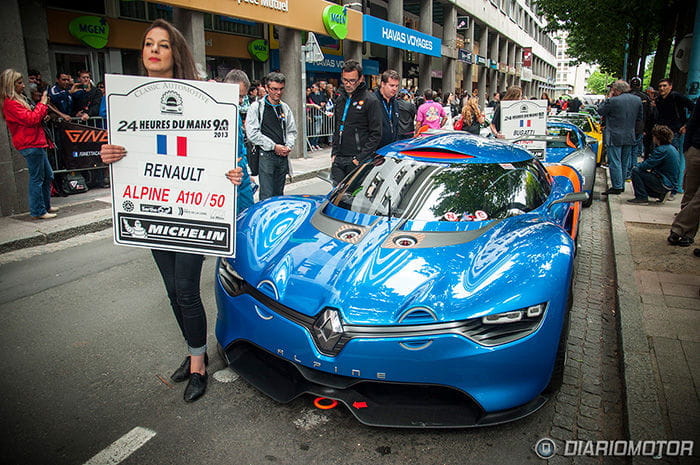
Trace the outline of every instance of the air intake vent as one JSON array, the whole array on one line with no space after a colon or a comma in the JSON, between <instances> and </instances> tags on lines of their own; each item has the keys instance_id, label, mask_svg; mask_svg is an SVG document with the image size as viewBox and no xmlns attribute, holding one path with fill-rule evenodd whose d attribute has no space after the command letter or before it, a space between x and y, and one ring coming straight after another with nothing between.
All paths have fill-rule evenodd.
<instances>
[{"instance_id":1,"label":"air intake vent","mask_svg":"<svg viewBox=\"0 0 700 465\"><path fill-rule=\"evenodd\" d=\"M413 308L408 310L401 315L398 320L399 323L408 325L423 324L433 323L437 321L436 315L430 310L426 308Z\"/></svg>"}]
</instances>

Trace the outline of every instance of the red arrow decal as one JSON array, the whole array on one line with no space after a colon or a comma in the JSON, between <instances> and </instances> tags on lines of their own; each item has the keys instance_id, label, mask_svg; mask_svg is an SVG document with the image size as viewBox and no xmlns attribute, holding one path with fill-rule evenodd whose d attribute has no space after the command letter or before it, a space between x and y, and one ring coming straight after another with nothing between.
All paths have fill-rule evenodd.
<instances>
[{"instance_id":1,"label":"red arrow decal","mask_svg":"<svg viewBox=\"0 0 700 465\"><path fill-rule=\"evenodd\" d=\"M359 402L355 401L357 402L353 402L352 406L357 409L363 408L367 408L368 407L366 402Z\"/></svg>"}]
</instances>

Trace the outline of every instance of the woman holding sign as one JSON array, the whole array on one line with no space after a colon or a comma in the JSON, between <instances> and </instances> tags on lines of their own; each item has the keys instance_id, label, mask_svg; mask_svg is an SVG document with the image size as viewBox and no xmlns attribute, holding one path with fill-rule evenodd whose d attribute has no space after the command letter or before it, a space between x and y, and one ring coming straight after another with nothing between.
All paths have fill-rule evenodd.
<instances>
[{"instance_id":1,"label":"woman holding sign","mask_svg":"<svg viewBox=\"0 0 700 465\"><path fill-rule=\"evenodd\" d=\"M208 379L206 371L207 358L206 351L206 316L200 295L200 276L204 258L202 255L171 251L152 250L153 256L163 279L172 308L188 347L189 354L177 370L172 374L171 379L176 382L189 380L184 395L185 402L191 402L202 396L206 390ZM146 31L142 40L142 63L146 73L150 77L199 80L192 54L183 36L176 28L166 21L157 19ZM127 153L125 146L103 145L101 151L102 160L106 163L119 162ZM239 166L224 174L233 184L240 185L243 175L243 169Z\"/></svg>"},{"instance_id":2,"label":"woman holding sign","mask_svg":"<svg viewBox=\"0 0 700 465\"><path fill-rule=\"evenodd\" d=\"M502 139L506 137L501 133L501 109L499 104L494 112L490 127L492 134L497 138ZM507 91L505 95L501 100L503 101L516 100L522 100L522 88L518 86L511 86Z\"/></svg>"}]
</instances>

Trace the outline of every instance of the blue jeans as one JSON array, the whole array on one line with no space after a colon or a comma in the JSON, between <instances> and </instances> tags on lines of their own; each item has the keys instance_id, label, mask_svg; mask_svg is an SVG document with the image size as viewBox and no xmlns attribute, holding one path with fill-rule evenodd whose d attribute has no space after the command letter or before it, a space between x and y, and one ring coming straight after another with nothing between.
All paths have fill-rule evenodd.
<instances>
[{"instance_id":1,"label":"blue jeans","mask_svg":"<svg viewBox=\"0 0 700 465\"><path fill-rule=\"evenodd\" d=\"M680 155L679 178L677 181L675 189L673 189L673 193L683 193L683 182L686 162L685 161L684 153L683 149L685 134L675 133L671 143L678 151Z\"/></svg>"},{"instance_id":2,"label":"blue jeans","mask_svg":"<svg viewBox=\"0 0 700 465\"><path fill-rule=\"evenodd\" d=\"M51 208L50 203L51 184L54 176L46 152L45 148L28 148L20 151L27 163L29 174L28 192L29 198L30 215L36 217L44 215Z\"/></svg>"},{"instance_id":3,"label":"blue jeans","mask_svg":"<svg viewBox=\"0 0 700 465\"><path fill-rule=\"evenodd\" d=\"M200 283L201 273L204 256L200 255L180 252L159 250L152 249L152 254L162 277L172 309L182 333L187 343L190 354L196 356L205 354L207 348L206 343L207 331L206 314L200 297Z\"/></svg>"},{"instance_id":4,"label":"blue jeans","mask_svg":"<svg viewBox=\"0 0 700 465\"><path fill-rule=\"evenodd\" d=\"M636 136L636 142L633 146L629 166L626 172L625 179L631 179L631 170L639 164L639 157L643 155L644 151L643 134L639 134L641 135Z\"/></svg>"},{"instance_id":5,"label":"blue jeans","mask_svg":"<svg viewBox=\"0 0 700 465\"><path fill-rule=\"evenodd\" d=\"M259 182L260 186L259 199L261 201L274 196L279 196L283 195L286 174L289 172L288 158L276 155L274 151L261 151L259 165Z\"/></svg>"},{"instance_id":6,"label":"blue jeans","mask_svg":"<svg viewBox=\"0 0 700 465\"><path fill-rule=\"evenodd\" d=\"M624 145L620 146L608 145L607 150L608 166L611 180L612 188L624 190L625 175L627 172L630 162L633 145Z\"/></svg>"},{"instance_id":7,"label":"blue jeans","mask_svg":"<svg viewBox=\"0 0 700 465\"><path fill-rule=\"evenodd\" d=\"M320 142L320 137L317 136L321 133L322 125L322 121L323 115L313 115L313 130L312 134L317 137L310 137L310 144L313 146L318 146Z\"/></svg>"}]
</instances>

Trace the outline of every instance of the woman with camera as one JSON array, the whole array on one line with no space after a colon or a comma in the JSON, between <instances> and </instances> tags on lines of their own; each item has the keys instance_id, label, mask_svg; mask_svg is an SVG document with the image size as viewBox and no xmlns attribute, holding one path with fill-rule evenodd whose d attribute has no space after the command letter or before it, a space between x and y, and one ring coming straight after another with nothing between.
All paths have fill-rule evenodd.
<instances>
[{"instance_id":1,"label":"woman with camera","mask_svg":"<svg viewBox=\"0 0 700 465\"><path fill-rule=\"evenodd\" d=\"M29 204L31 216L36 219L48 219L55 218L58 208L52 208L50 204L51 200L50 192L53 179L53 171L50 165L46 151L51 145L45 134L42 124L48 112L48 96L45 90L38 103L33 108L23 93L25 87L22 74L13 69L6 69L0 76L0 103L5 120L11 135L13 145L20 152L27 162L29 174Z\"/></svg>"}]
</instances>

